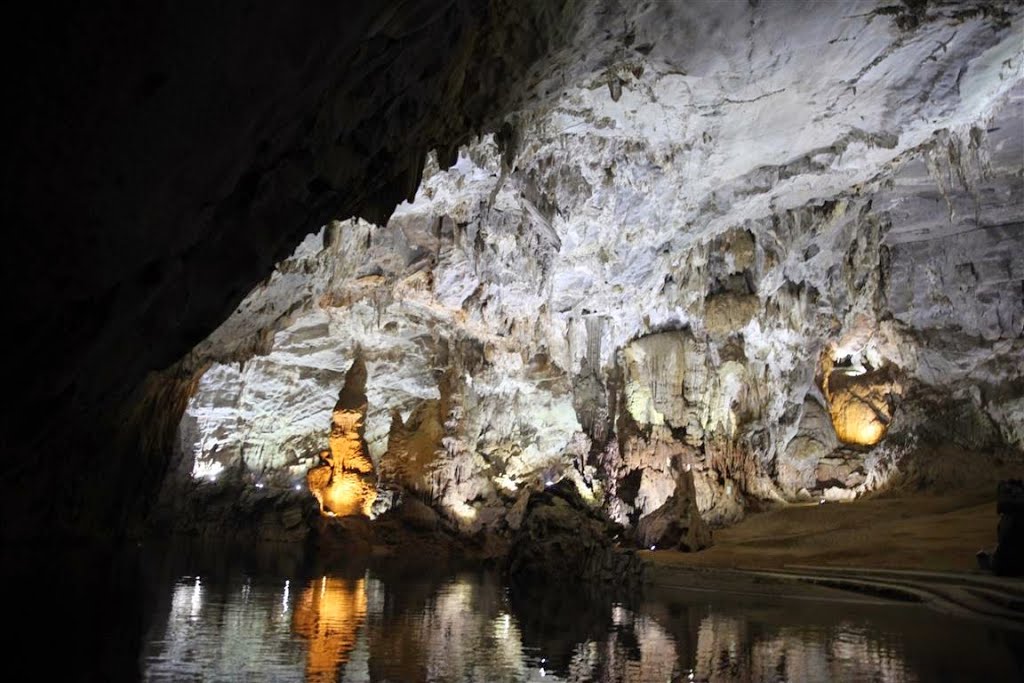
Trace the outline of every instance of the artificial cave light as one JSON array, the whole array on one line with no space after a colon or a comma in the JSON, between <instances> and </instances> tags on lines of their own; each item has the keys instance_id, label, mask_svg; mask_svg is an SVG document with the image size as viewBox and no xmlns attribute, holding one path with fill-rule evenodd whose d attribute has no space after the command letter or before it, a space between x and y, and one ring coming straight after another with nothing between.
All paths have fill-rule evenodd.
<instances>
[{"instance_id":1,"label":"artificial cave light","mask_svg":"<svg viewBox=\"0 0 1024 683\"><path fill-rule=\"evenodd\" d=\"M597 498L593 490L580 478L575 478L574 483L577 491L586 503L593 505L597 503Z\"/></svg>"},{"instance_id":2,"label":"artificial cave light","mask_svg":"<svg viewBox=\"0 0 1024 683\"><path fill-rule=\"evenodd\" d=\"M859 376L864 374L868 371L863 365L859 363L855 363L848 368L843 369L844 374L851 376Z\"/></svg>"},{"instance_id":3,"label":"artificial cave light","mask_svg":"<svg viewBox=\"0 0 1024 683\"><path fill-rule=\"evenodd\" d=\"M517 492L518 487L515 481L505 474L503 474L494 478L494 483L506 491L512 493Z\"/></svg>"},{"instance_id":4,"label":"artificial cave light","mask_svg":"<svg viewBox=\"0 0 1024 683\"><path fill-rule=\"evenodd\" d=\"M215 481L218 475L225 469L224 465L220 462L211 458L204 458L198 455L194 462L191 474L192 479L199 479L206 478Z\"/></svg>"},{"instance_id":5,"label":"artificial cave light","mask_svg":"<svg viewBox=\"0 0 1024 683\"><path fill-rule=\"evenodd\" d=\"M477 515L477 509L463 501L458 501L451 505L451 511L464 522L471 522L475 520Z\"/></svg>"}]
</instances>

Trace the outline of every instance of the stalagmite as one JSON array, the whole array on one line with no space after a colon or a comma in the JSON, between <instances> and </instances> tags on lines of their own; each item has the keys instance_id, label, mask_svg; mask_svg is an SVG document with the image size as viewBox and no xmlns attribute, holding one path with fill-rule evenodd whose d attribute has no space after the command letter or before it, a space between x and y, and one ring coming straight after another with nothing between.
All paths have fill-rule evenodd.
<instances>
[{"instance_id":1,"label":"stalagmite","mask_svg":"<svg viewBox=\"0 0 1024 683\"><path fill-rule=\"evenodd\" d=\"M340 517L358 515L369 516L376 497L375 470L368 453L364 436L367 405L365 390L367 375L366 366L361 354L357 355L346 375L344 386L332 414L329 442L329 451L320 453L322 464L310 470L307 475L308 486L320 505L321 514Z\"/></svg>"}]
</instances>

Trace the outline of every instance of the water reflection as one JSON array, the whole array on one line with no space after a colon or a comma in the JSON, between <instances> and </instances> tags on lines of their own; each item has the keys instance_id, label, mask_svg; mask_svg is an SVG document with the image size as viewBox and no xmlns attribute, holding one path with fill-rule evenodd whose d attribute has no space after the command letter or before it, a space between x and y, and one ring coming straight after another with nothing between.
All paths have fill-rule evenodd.
<instances>
[{"instance_id":1,"label":"water reflection","mask_svg":"<svg viewBox=\"0 0 1024 683\"><path fill-rule=\"evenodd\" d=\"M800 680L890 681L894 683L918 679L907 668L896 650L887 645L884 634L869 634L855 624L846 623L833 630L823 629L818 631L802 627L781 627L773 633L754 633L749 622L733 616L709 615L701 620L698 630L694 670L704 673L709 681L731 680L771 681Z\"/></svg>"},{"instance_id":2,"label":"water reflection","mask_svg":"<svg viewBox=\"0 0 1024 683\"><path fill-rule=\"evenodd\" d=\"M304 591L295 608L292 624L293 632L308 640L307 665L307 681L334 681L338 670L350 660L349 656L356 644L357 635L367 615L367 596L365 579L353 580L342 578L328 578L324 575L319 582L315 581Z\"/></svg>"},{"instance_id":3,"label":"water reflection","mask_svg":"<svg viewBox=\"0 0 1024 683\"><path fill-rule=\"evenodd\" d=\"M366 568L337 574L271 579L241 573L216 576L178 576L171 586L165 616L154 624L144 646L143 667L146 680L353 681L616 681L816 681L1019 680L1022 674L1020 634L995 631L979 624L942 617L920 607L806 603L795 606L781 598L739 598L708 593L655 595L635 603L584 592L509 589L493 574L477 572L440 575Z\"/></svg>"},{"instance_id":4,"label":"water reflection","mask_svg":"<svg viewBox=\"0 0 1024 683\"><path fill-rule=\"evenodd\" d=\"M507 610L501 586L492 575L464 574L449 580L407 583L377 581L379 602L373 610L369 625L371 680L406 681L521 680L521 638L513 617Z\"/></svg>"}]
</instances>

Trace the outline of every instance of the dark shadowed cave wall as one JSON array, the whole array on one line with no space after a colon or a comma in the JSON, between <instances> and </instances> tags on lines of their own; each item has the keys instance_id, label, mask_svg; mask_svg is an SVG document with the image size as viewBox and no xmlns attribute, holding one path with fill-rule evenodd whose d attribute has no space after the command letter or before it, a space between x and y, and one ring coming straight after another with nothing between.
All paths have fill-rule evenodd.
<instances>
[{"instance_id":1,"label":"dark shadowed cave wall","mask_svg":"<svg viewBox=\"0 0 1024 683\"><path fill-rule=\"evenodd\" d=\"M30 537L58 532L109 535L136 520L163 474L165 456L141 447L128 403L148 372L168 367L221 322L251 288L308 233L332 218L359 216L382 223L417 187L427 150L437 149L442 160L526 92L546 88L531 65L572 33L577 14L573 2L425 2L205 3L92 3L25 11L5 23L5 44L10 55L5 98L13 118L3 162L5 245L2 258L3 289L10 328L19 330L6 376L19 395L3 413L3 537ZM184 377L152 395L142 390L144 420L166 418L187 394L191 377Z\"/></svg>"}]
</instances>

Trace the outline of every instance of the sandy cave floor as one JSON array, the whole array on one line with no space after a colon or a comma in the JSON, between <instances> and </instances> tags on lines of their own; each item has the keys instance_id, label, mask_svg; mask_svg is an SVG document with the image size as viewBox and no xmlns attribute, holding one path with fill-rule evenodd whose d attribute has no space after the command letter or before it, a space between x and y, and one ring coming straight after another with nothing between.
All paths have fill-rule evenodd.
<instances>
[{"instance_id":1,"label":"sandy cave floor","mask_svg":"<svg viewBox=\"0 0 1024 683\"><path fill-rule=\"evenodd\" d=\"M734 526L715 531L713 547L700 552L640 551L647 564L644 581L653 594L700 591L733 596L740 600L779 598L787 601L893 604L926 607L950 615L980 620L1003 629L1024 632L1024 577L997 577L978 567L976 554L980 550L993 551L996 545L998 520L995 486L932 494L898 492L863 498L854 502L795 505L752 514Z\"/></svg>"},{"instance_id":2,"label":"sandy cave floor","mask_svg":"<svg viewBox=\"0 0 1024 683\"><path fill-rule=\"evenodd\" d=\"M981 490L938 495L920 494L888 495L861 499L850 503L802 504L752 514L737 524L714 532L712 548L696 553L669 551L641 551L645 558L658 566L752 569L780 568L789 565L804 565L958 571L979 571L975 554L982 549L990 551L995 548L998 519L994 487Z\"/></svg>"}]
</instances>

